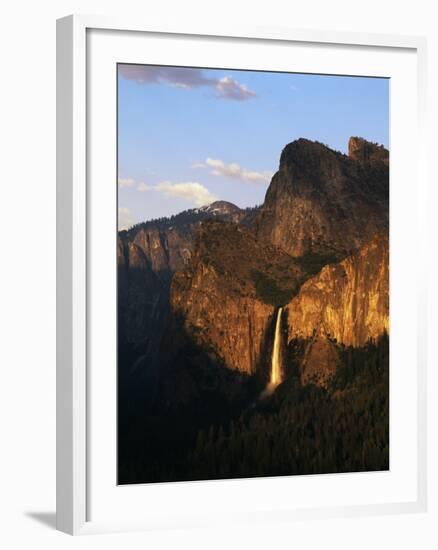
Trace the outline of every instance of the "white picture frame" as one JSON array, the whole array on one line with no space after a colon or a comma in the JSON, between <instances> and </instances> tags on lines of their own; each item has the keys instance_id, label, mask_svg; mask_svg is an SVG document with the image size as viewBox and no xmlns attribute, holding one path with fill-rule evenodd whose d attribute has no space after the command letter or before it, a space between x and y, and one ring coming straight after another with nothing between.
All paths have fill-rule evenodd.
<instances>
[{"instance_id":1,"label":"white picture frame","mask_svg":"<svg viewBox=\"0 0 438 550\"><path fill-rule=\"evenodd\" d=\"M411 169L416 173L414 189L418 206L418 225L413 232L418 244L417 254L424 258L423 242L426 229L426 194L424 126L425 112L426 42L420 37L339 33L335 32L264 28L195 28L183 29L170 25L155 30L142 22L102 17L74 15L58 20L57 25L57 529L73 535L108 531L209 524L219 521L232 521L228 514L218 517L200 516L195 507L191 518L190 513L166 517L166 510L157 508L153 521L150 517L128 519L112 515L96 520L90 516L91 453L92 433L89 426L93 395L90 389L90 326L88 322L90 295L89 228L93 226L94 209L90 207L89 170L90 145L88 138L90 67L88 61L90 41L88 35L92 30L114 33L134 33L138 36L158 35L184 41L196 36L206 41L216 39L250 43L254 41L272 44L296 43L321 47L339 46L368 48L376 53L387 51L409 51L416 59L415 82L411 82L417 97L415 144ZM328 506L322 504L284 507L275 515L281 519L308 518L425 511L427 499L426 443L426 305L425 262L417 262L414 273L417 283L414 306L417 310L415 384L413 396L416 400L415 497L399 501L390 499L375 504L357 503ZM215 488L202 481L176 489L175 484L156 486L153 492L165 491L167 499L182 492L188 505L206 491L217 490L221 482L215 482ZM255 506L243 515L234 517L238 521L256 521L263 517L273 518L273 514ZM245 491L250 487L241 481L232 481L234 491ZM194 494L187 500L190 490Z\"/></svg>"}]
</instances>

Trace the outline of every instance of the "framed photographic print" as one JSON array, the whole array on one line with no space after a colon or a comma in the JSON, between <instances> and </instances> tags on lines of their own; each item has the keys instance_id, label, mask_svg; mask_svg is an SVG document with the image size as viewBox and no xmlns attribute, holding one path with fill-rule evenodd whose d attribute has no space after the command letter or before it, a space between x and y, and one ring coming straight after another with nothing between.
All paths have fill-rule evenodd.
<instances>
[{"instance_id":1,"label":"framed photographic print","mask_svg":"<svg viewBox=\"0 0 438 550\"><path fill-rule=\"evenodd\" d=\"M58 144L57 505L58 529L74 534L110 530L200 525L232 521L422 511L426 507L425 294L423 251L425 181L423 151L425 43L418 38L267 29L151 29L144 24L73 15L58 21Z\"/></svg>"}]
</instances>

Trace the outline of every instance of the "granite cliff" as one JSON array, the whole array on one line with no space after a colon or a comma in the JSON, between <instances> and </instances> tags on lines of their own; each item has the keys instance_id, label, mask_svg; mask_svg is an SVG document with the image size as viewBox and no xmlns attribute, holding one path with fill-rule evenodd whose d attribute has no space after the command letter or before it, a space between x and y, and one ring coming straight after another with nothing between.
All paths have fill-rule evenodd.
<instances>
[{"instance_id":1,"label":"granite cliff","mask_svg":"<svg viewBox=\"0 0 438 550\"><path fill-rule=\"evenodd\" d=\"M312 256L321 259L321 265L332 259L344 257L369 240L376 231L387 231L389 219L388 201L389 191L388 153L386 149L358 138L350 138L348 156L332 150L323 144L303 139L299 139L287 145L282 151L279 168L272 180L266 195L265 201L258 214L255 223L256 231L259 238L273 243L295 257Z\"/></svg>"},{"instance_id":2,"label":"granite cliff","mask_svg":"<svg viewBox=\"0 0 438 550\"><path fill-rule=\"evenodd\" d=\"M305 282L298 293L285 308L287 319L288 346L299 347L303 352L299 364L301 378L303 382L314 381L324 384L329 377L335 373L339 360L337 352L339 345L357 347L363 347L370 341L376 341L385 333L389 333L389 251L387 234L376 234L371 240L350 256L338 263L327 265L316 275Z\"/></svg>"},{"instance_id":3,"label":"granite cliff","mask_svg":"<svg viewBox=\"0 0 438 550\"><path fill-rule=\"evenodd\" d=\"M293 338L309 338L316 332L335 339L340 343L357 347L363 346L368 340L377 338L385 331L389 332L389 261L388 240L386 235L377 234L371 241L363 246L356 252L339 263L327 265L316 275L305 282L298 293L287 306L289 340Z\"/></svg>"}]
</instances>

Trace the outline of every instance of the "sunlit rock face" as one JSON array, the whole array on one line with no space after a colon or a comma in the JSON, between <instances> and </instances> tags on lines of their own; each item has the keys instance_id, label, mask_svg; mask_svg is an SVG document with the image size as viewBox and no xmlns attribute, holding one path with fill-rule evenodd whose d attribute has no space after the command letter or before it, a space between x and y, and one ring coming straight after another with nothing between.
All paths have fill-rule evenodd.
<instances>
[{"instance_id":1,"label":"sunlit rock face","mask_svg":"<svg viewBox=\"0 0 438 550\"><path fill-rule=\"evenodd\" d=\"M178 286L182 281L179 275L173 286L172 306L176 312L184 313L184 329L192 336L194 343L202 349L210 350L213 360L219 360L227 368L254 375L262 358L264 339L274 312L274 308L251 297L237 297L227 292L214 269L199 265L191 283L191 288L180 294Z\"/></svg>"},{"instance_id":2,"label":"sunlit rock face","mask_svg":"<svg viewBox=\"0 0 438 550\"><path fill-rule=\"evenodd\" d=\"M369 339L377 339L384 331L389 332L389 260L388 239L386 234L377 234L372 240L355 253L339 263L327 265L316 275L303 284L298 294L286 307L288 323L288 341L299 338L304 339L311 338L317 335L321 337L329 337L344 345L363 346Z\"/></svg>"},{"instance_id":3,"label":"sunlit rock face","mask_svg":"<svg viewBox=\"0 0 438 550\"><path fill-rule=\"evenodd\" d=\"M181 319L185 333L190 336L199 349L208 350L227 368L253 375L264 361L269 366L273 341L267 341L268 337L273 337L273 331L268 330L275 324L276 299L286 301L296 290L297 281L302 274L294 259L275 247L264 245L257 241L252 233L241 227L230 224L215 222L207 222L201 227L197 249L187 269L175 274L171 288L171 308L173 317Z\"/></svg>"},{"instance_id":4,"label":"sunlit rock face","mask_svg":"<svg viewBox=\"0 0 438 550\"><path fill-rule=\"evenodd\" d=\"M348 154L351 159L364 163L375 163L382 162L387 165L389 164L389 152L382 146L368 141L359 137L350 137L348 145Z\"/></svg>"},{"instance_id":5,"label":"sunlit rock face","mask_svg":"<svg viewBox=\"0 0 438 550\"><path fill-rule=\"evenodd\" d=\"M388 150L359 138L350 138L349 156L332 150L321 143L299 139L287 145L282 152L278 171L274 176L268 189L264 203L255 221L255 226L258 236L280 247L293 256L297 257L309 254L342 258L358 248L368 241L376 231L387 232L389 217L388 207L389 183Z\"/></svg>"}]
</instances>

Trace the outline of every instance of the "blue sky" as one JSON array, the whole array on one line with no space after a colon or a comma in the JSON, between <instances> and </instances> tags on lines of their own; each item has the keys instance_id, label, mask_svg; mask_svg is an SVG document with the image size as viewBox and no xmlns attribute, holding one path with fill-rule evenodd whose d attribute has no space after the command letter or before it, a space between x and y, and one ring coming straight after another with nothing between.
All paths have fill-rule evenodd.
<instances>
[{"instance_id":1,"label":"blue sky","mask_svg":"<svg viewBox=\"0 0 438 550\"><path fill-rule=\"evenodd\" d=\"M355 135L388 146L389 118L389 81L385 79L280 73L162 67L139 65L118 65L118 156L119 228L125 228L135 223L162 216L166 216L206 204L216 199L227 200L243 207L262 203L272 174L277 170L281 151L286 144L300 137L322 142L345 153L349 137Z\"/></svg>"}]
</instances>

